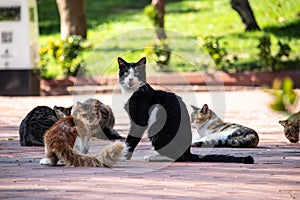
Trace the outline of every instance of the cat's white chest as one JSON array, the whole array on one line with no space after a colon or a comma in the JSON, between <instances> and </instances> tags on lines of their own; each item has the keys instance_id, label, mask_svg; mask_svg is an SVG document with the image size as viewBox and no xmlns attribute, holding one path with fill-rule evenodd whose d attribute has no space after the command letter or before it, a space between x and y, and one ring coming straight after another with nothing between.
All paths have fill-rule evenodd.
<instances>
[{"instance_id":1,"label":"cat's white chest","mask_svg":"<svg viewBox=\"0 0 300 200\"><path fill-rule=\"evenodd\" d=\"M126 88L121 85L120 86L122 94L123 105L125 105L137 89L132 89Z\"/></svg>"}]
</instances>

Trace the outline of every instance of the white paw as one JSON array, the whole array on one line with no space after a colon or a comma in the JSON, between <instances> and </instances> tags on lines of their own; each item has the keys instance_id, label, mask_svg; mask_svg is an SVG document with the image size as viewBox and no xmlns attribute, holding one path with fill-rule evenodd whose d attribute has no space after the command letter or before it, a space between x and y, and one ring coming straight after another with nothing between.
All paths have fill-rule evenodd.
<instances>
[{"instance_id":1,"label":"white paw","mask_svg":"<svg viewBox=\"0 0 300 200\"><path fill-rule=\"evenodd\" d=\"M130 160L133 154L133 152L130 152L126 151L124 157L127 159L125 160Z\"/></svg>"},{"instance_id":2,"label":"white paw","mask_svg":"<svg viewBox=\"0 0 300 200\"><path fill-rule=\"evenodd\" d=\"M125 156L121 156L123 157L120 157L119 161L122 162L128 161L127 160L127 158Z\"/></svg>"},{"instance_id":3,"label":"white paw","mask_svg":"<svg viewBox=\"0 0 300 200\"><path fill-rule=\"evenodd\" d=\"M145 161L150 162L152 157L154 156L152 155L145 155L144 158Z\"/></svg>"},{"instance_id":4,"label":"white paw","mask_svg":"<svg viewBox=\"0 0 300 200\"><path fill-rule=\"evenodd\" d=\"M63 161L59 160L57 163L57 165L65 165Z\"/></svg>"},{"instance_id":5,"label":"white paw","mask_svg":"<svg viewBox=\"0 0 300 200\"><path fill-rule=\"evenodd\" d=\"M87 150L84 146L84 144L81 138L80 137L76 137L75 144L74 142L73 150L77 151L75 152L86 154L88 150L88 148Z\"/></svg>"},{"instance_id":6,"label":"white paw","mask_svg":"<svg viewBox=\"0 0 300 200\"><path fill-rule=\"evenodd\" d=\"M47 158L42 158L39 163L41 164L39 165L52 165L51 159Z\"/></svg>"},{"instance_id":7,"label":"white paw","mask_svg":"<svg viewBox=\"0 0 300 200\"><path fill-rule=\"evenodd\" d=\"M150 155L146 155L144 156L144 160L148 162L173 162L174 160L165 156L162 156L157 154L154 154Z\"/></svg>"}]
</instances>

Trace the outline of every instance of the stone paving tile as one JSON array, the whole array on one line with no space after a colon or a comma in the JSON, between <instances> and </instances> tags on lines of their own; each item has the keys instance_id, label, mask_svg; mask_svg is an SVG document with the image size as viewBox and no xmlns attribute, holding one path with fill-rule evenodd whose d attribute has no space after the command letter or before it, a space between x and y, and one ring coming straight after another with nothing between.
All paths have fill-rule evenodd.
<instances>
[{"instance_id":1,"label":"stone paving tile","mask_svg":"<svg viewBox=\"0 0 300 200\"><path fill-rule=\"evenodd\" d=\"M268 93L257 90L237 91L222 93L180 93L187 104L199 104L207 103L224 115L225 120L244 124L257 130L260 136L259 147L254 149L220 148L213 148L210 153L219 153L237 155L252 155L255 159L255 164L249 165L230 163L173 163L169 162L155 163L148 163L143 160L143 155L154 153L146 137L138 146L131 161L121 162L111 169L107 168L79 168L58 166L54 167L39 166L39 161L44 155L44 147L20 147L18 139L18 127L23 117L34 107L38 105L45 105L52 106L56 105L67 106L73 103L74 99L81 99L72 96L32 97L0 97L0 199L133 199L225 199L300 199L300 143L290 144L285 138L278 120L286 117L285 115L271 111L268 106L272 98ZM109 95L98 94L94 97L112 106L116 117L116 128L121 134L126 135L128 128L128 120L121 103L119 94ZM110 141L97 140L92 140L91 154L99 151ZM202 153L206 149L193 148L194 153Z\"/></svg>"}]
</instances>

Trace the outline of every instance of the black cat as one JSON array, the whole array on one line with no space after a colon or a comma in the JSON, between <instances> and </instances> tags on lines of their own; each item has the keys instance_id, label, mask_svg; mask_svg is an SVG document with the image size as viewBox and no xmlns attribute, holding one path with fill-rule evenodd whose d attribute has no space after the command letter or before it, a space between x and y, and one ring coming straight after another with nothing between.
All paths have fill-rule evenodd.
<instances>
[{"instance_id":1,"label":"black cat","mask_svg":"<svg viewBox=\"0 0 300 200\"><path fill-rule=\"evenodd\" d=\"M127 159L130 159L134 150L138 144L146 130L148 131L148 136L154 148L160 155L168 157L175 161L182 162L190 161L195 162L237 162L241 163L252 164L254 161L251 156L243 157L238 157L223 155L207 155L204 157L191 153L190 148L192 137L189 114L185 104L180 97L172 93L159 90L154 90L146 81L146 58L142 57L137 63L128 63L121 58L118 58L119 70L119 81L122 93L125 98L126 102L124 107L130 118L131 126L126 140L126 144L128 149Z\"/></svg>"}]
</instances>

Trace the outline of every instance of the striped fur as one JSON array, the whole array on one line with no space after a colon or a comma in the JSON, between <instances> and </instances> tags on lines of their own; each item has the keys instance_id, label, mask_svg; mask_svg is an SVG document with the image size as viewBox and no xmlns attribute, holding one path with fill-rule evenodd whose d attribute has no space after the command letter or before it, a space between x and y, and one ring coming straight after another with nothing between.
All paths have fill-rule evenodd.
<instances>
[{"instance_id":1,"label":"striped fur","mask_svg":"<svg viewBox=\"0 0 300 200\"><path fill-rule=\"evenodd\" d=\"M20 142L21 146L44 146L43 138L45 134L46 131L58 120L66 116L70 115L71 109L72 107L65 108L56 106L52 109L50 107L46 106L37 106L29 112L26 116L22 121L19 128Z\"/></svg>"},{"instance_id":2,"label":"striped fur","mask_svg":"<svg viewBox=\"0 0 300 200\"><path fill-rule=\"evenodd\" d=\"M90 98L86 100L83 104L92 105L99 119L99 123L94 126L90 127L89 127L92 131L92 136L101 139L116 140L120 139L121 140L125 139L113 128L115 124L115 120L114 115L111 108L107 105L103 104L100 100Z\"/></svg>"},{"instance_id":3,"label":"striped fur","mask_svg":"<svg viewBox=\"0 0 300 200\"><path fill-rule=\"evenodd\" d=\"M227 147L233 147L248 148L257 147L259 140L258 134L252 129L238 124L230 123L225 122L216 115L213 111L208 108L206 103L201 109L194 106L192 106L194 112L191 114L192 126L195 130L193 132L192 146L197 147L201 147L202 145L206 146Z\"/></svg>"},{"instance_id":4,"label":"striped fur","mask_svg":"<svg viewBox=\"0 0 300 200\"><path fill-rule=\"evenodd\" d=\"M300 127L300 111L297 113L295 113L289 116L288 119L284 120L280 120L279 122L284 128L284 133L286 138L292 143L296 143L299 141Z\"/></svg>"}]
</instances>

